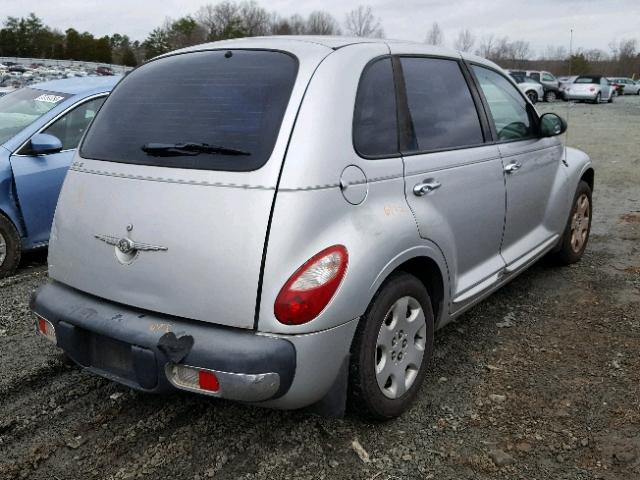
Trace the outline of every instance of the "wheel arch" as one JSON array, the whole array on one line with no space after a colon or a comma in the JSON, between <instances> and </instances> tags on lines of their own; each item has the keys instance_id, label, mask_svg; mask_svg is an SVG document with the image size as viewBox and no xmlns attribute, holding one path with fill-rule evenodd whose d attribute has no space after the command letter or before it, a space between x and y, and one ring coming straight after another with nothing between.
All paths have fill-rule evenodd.
<instances>
[{"instance_id":1,"label":"wheel arch","mask_svg":"<svg viewBox=\"0 0 640 480\"><path fill-rule=\"evenodd\" d=\"M593 168L589 167L582 174L580 178L580 180L585 181L589 186L592 193L593 193L594 189L595 172Z\"/></svg>"},{"instance_id":2,"label":"wheel arch","mask_svg":"<svg viewBox=\"0 0 640 480\"><path fill-rule=\"evenodd\" d=\"M446 261L440 250L436 246L430 247L416 247L404 252L393 259L378 276L372 285L372 293L371 298L373 299L386 279L396 272L404 272L413 275L420 280L427 290L431 299L436 329L447 321L450 296L449 281L449 273Z\"/></svg>"}]
</instances>

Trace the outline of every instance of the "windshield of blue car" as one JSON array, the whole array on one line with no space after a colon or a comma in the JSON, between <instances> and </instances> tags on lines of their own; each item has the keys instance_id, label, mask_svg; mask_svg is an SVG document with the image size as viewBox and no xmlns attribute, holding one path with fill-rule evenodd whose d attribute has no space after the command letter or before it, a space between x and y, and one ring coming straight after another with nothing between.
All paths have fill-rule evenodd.
<instances>
[{"instance_id":1,"label":"windshield of blue car","mask_svg":"<svg viewBox=\"0 0 640 480\"><path fill-rule=\"evenodd\" d=\"M23 88L4 96L0 97L0 144L3 144L33 122L65 100L70 95L62 93L29 88Z\"/></svg>"}]
</instances>

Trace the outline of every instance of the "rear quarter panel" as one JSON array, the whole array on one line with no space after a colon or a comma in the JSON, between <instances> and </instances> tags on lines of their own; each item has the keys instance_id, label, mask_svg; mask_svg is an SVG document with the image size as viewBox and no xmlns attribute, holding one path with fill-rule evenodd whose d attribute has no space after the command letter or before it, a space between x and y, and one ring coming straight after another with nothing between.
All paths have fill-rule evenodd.
<instances>
[{"instance_id":1,"label":"rear quarter panel","mask_svg":"<svg viewBox=\"0 0 640 480\"><path fill-rule=\"evenodd\" d=\"M315 73L301 107L284 165L274 209L264 271L258 328L261 332L284 333L305 333L336 327L362 315L386 275L411 255L418 256L417 250L439 256L439 251L428 242L419 240L416 223L404 197L403 163L401 157L372 160L361 158L354 150L352 140L353 109L361 71L371 59L388 54L387 48L380 44L363 44L340 49L326 58ZM273 313L274 302L281 288L291 275L312 256L325 248L337 244L345 245L349 254L349 265L343 282L327 307L317 318L306 324L298 326L286 326L278 322ZM347 165L357 165L368 178L366 199L360 205L351 205L344 198L339 186L341 173Z\"/></svg>"}]
</instances>

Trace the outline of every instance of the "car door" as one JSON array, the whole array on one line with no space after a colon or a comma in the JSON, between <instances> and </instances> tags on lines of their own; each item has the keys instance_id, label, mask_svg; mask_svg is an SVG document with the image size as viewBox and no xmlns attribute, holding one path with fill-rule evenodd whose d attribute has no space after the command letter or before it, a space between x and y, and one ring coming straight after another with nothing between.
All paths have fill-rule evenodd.
<instances>
[{"instance_id":1,"label":"car door","mask_svg":"<svg viewBox=\"0 0 640 480\"><path fill-rule=\"evenodd\" d=\"M538 134L538 118L534 108L529 105L515 86L501 73L488 67L472 64L472 69L480 87L490 115L503 165L506 189L506 209L505 226L501 249L502 256L507 265L506 272L516 270L557 238L555 230L555 216L548 210L551 192L561 164L562 146L556 138L541 138Z\"/></svg>"},{"instance_id":2,"label":"car door","mask_svg":"<svg viewBox=\"0 0 640 480\"><path fill-rule=\"evenodd\" d=\"M487 123L477 96L473 96L469 83L470 78L461 61L454 59L401 56L396 62L404 80L400 88L405 93L407 112L401 149L405 166L405 196L416 220L420 236L433 242L443 251L448 264L453 302L452 311L458 310L499 279L504 263L499 252L505 214L505 195L502 165L497 146L485 142Z\"/></svg>"},{"instance_id":3,"label":"car door","mask_svg":"<svg viewBox=\"0 0 640 480\"><path fill-rule=\"evenodd\" d=\"M30 245L45 244L49 238L50 229L59 193L67 171L81 137L107 96L102 95L75 106L63 113L38 133L52 134L61 141L62 148L60 152L43 155L34 155L30 153L30 143L28 142L16 151L10 158L19 204Z\"/></svg>"}]
</instances>

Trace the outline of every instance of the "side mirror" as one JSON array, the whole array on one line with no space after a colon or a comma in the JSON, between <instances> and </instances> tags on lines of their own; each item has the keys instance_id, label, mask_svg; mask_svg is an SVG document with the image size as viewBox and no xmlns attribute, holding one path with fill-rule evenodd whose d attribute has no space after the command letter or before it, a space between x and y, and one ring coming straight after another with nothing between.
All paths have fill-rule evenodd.
<instances>
[{"instance_id":1,"label":"side mirror","mask_svg":"<svg viewBox=\"0 0 640 480\"><path fill-rule=\"evenodd\" d=\"M567 125L566 121L559 116L553 113L547 113L542 115L540 119L540 132L542 137L551 137L563 134L567 129Z\"/></svg>"},{"instance_id":2,"label":"side mirror","mask_svg":"<svg viewBox=\"0 0 640 480\"><path fill-rule=\"evenodd\" d=\"M31 138L30 145L30 153L34 155L39 155L55 153L62 151L62 144L60 140L56 136L48 134L41 133L35 135Z\"/></svg>"}]
</instances>

